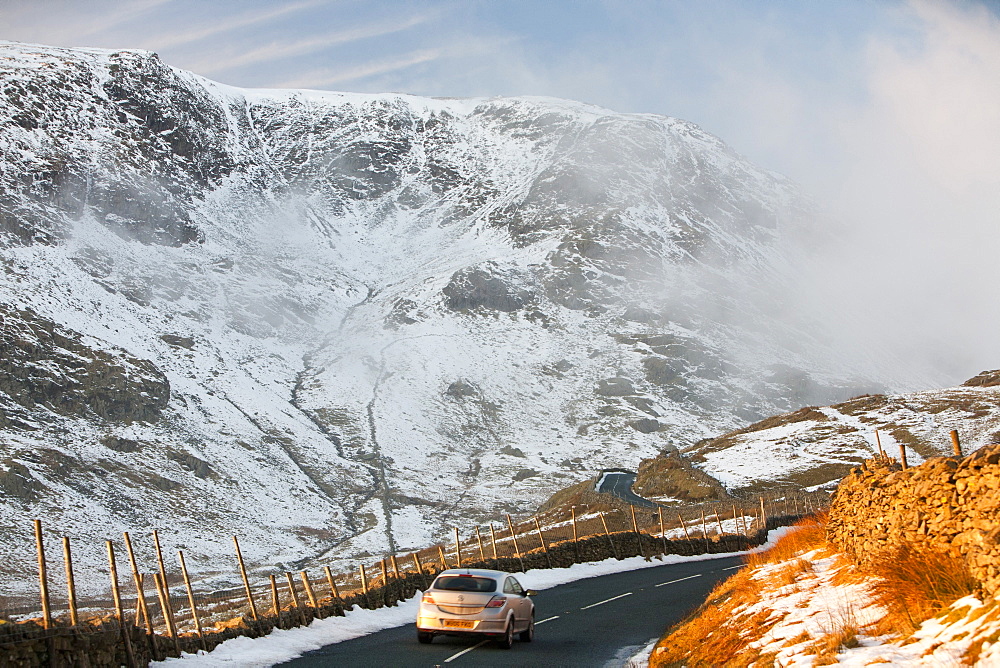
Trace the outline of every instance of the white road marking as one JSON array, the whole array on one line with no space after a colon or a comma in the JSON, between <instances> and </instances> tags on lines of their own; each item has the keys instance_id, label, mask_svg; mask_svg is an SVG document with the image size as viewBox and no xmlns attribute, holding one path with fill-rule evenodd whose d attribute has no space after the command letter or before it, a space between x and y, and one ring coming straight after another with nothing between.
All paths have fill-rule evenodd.
<instances>
[{"instance_id":1,"label":"white road marking","mask_svg":"<svg viewBox=\"0 0 1000 668\"><path fill-rule=\"evenodd\" d=\"M582 610L584 610L598 606L633 594L633 592L629 592L624 594L611 598L580 608Z\"/></svg>"},{"instance_id":2,"label":"white road marking","mask_svg":"<svg viewBox=\"0 0 1000 668\"><path fill-rule=\"evenodd\" d=\"M720 569L724 571L738 569L738 568L742 568L742 565L738 565L736 566Z\"/></svg>"},{"instance_id":3,"label":"white road marking","mask_svg":"<svg viewBox=\"0 0 1000 668\"><path fill-rule=\"evenodd\" d=\"M490 639L486 639L475 645L467 648L455 654L444 660L444 663L448 663L477 648L480 647L490 641Z\"/></svg>"},{"instance_id":4,"label":"white road marking","mask_svg":"<svg viewBox=\"0 0 1000 668\"><path fill-rule=\"evenodd\" d=\"M701 574L697 574L683 578L677 579L655 585L655 587L660 587L671 584L691 579L698 577L701 577Z\"/></svg>"},{"instance_id":5,"label":"white road marking","mask_svg":"<svg viewBox=\"0 0 1000 668\"><path fill-rule=\"evenodd\" d=\"M535 622L536 626L544 623L550 621L561 618L558 615L557 616L553 616L540 621Z\"/></svg>"}]
</instances>

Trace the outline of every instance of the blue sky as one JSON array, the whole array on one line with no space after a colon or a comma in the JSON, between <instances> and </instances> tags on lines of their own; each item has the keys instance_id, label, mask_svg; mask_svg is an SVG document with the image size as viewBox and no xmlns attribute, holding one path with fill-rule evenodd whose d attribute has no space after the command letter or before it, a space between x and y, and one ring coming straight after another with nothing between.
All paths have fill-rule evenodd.
<instances>
[{"instance_id":1,"label":"blue sky","mask_svg":"<svg viewBox=\"0 0 1000 668\"><path fill-rule=\"evenodd\" d=\"M236 86L304 88L442 96L541 95L577 99L618 111L671 115L695 122L756 163L794 178L845 226L837 246L816 257L816 275L802 277L803 303L823 305L825 298L866 303L850 332L865 349L865 337L882 337L926 354L963 356L950 365L974 373L977 365L1000 367L1000 289L993 273L1000 245L1000 0L397 0L0 0L0 38L56 45L153 49L169 64Z\"/></svg>"}]
</instances>

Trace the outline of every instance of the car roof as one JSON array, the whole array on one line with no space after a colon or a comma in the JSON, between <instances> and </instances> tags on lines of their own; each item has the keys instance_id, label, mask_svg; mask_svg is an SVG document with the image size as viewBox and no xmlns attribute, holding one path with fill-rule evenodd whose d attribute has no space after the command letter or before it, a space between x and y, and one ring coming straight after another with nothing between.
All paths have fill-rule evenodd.
<instances>
[{"instance_id":1,"label":"car roof","mask_svg":"<svg viewBox=\"0 0 1000 668\"><path fill-rule=\"evenodd\" d=\"M507 577L509 573L501 571L482 569L468 569L464 568L460 569L455 568L446 570L439 573L437 577L444 576L460 576L464 575L468 576L483 577L499 580Z\"/></svg>"}]
</instances>

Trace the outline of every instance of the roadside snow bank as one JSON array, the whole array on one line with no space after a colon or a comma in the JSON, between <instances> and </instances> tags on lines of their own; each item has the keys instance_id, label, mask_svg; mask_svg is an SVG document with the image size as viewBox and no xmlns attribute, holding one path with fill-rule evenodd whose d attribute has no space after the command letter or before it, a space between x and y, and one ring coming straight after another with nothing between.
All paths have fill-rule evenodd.
<instances>
[{"instance_id":1,"label":"roadside snow bank","mask_svg":"<svg viewBox=\"0 0 1000 668\"><path fill-rule=\"evenodd\" d=\"M395 607L375 610L356 609L347 613L345 617L334 617L313 621L309 626L285 630L277 629L265 637L257 638L240 637L226 641L209 653L183 654L181 658L170 658L150 665L159 666L183 663L187 666L263 668L293 659L311 650L415 622L420 596L415 596ZM689 556L671 555L656 557L648 561L641 557L576 564L567 568L530 570L517 576L525 587L541 590L576 581L599 576L677 563L703 561L748 554L768 548L792 529L787 526L769 532L767 543L750 551Z\"/></svg>"}]
</instances>

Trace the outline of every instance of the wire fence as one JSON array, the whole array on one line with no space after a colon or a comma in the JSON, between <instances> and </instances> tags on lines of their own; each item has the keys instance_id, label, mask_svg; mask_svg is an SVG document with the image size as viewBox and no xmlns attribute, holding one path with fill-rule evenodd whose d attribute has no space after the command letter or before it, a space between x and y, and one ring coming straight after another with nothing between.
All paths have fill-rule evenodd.
<instances>
[{"instance_id":1,"label":"wire fence","mask_svg":"<svg viewBox=\"0 0 1000 668\"><path fill-rule=\"evenodd\" d=\"M0 596L0 665L81 665L117 665L138 666L186 652L207 651L231 637L265 635L275 628L290 628L310 623L314 619L343 615L355 606L372 609L395 604L426 588L440 570L457 567L487 567L519 573L532 568L552 568L605 559L745 550L764 541L768 530L826 507L830 497L825 492L771 493L754 500L672 507L638 508L610 498L605 502L564 507L515 521L510 515L469 532L454 528L451 540L405 554L392 554L359 562L353 571L334 573L329 566L313 566L312 571L274 572L246 567L237 537L232 538L235 563L242 586L210 591L197 588L208 574L189 571L182 549L168 554L155 530L151 536L156 567L149 571L141 563L128 532L120 542L106 541L106 583L86 582L88 595L78 598L70 538L62 538L62 555L45 554L52 541L45 540L41 521L34 524L38 557L38 598Z\"/></svg>"}]
</instances>

